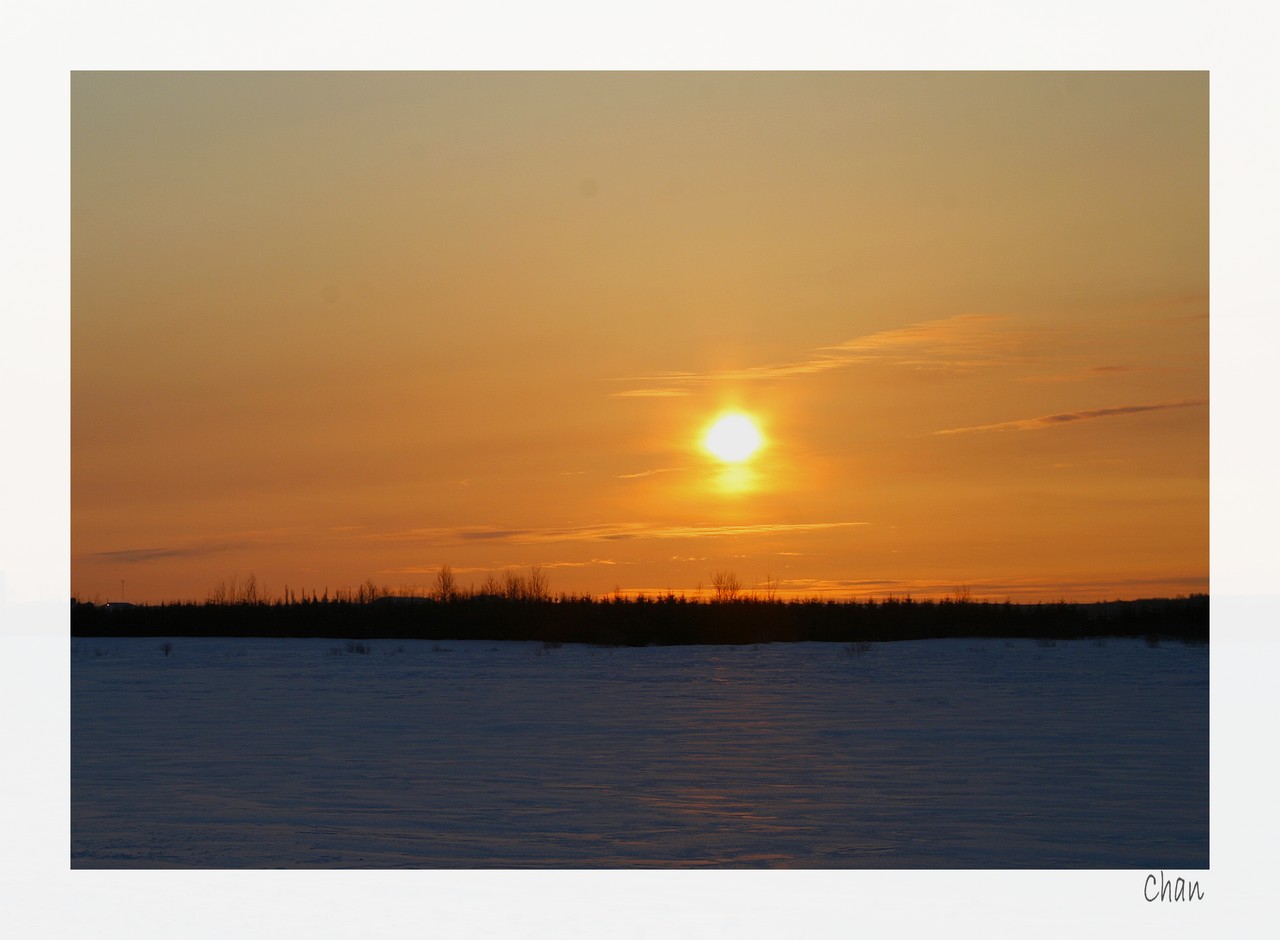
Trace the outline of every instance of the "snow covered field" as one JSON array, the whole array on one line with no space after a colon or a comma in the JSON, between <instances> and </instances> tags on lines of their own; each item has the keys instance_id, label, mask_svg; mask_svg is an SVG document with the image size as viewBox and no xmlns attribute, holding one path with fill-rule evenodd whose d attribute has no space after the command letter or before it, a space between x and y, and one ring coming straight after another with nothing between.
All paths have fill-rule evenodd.
<instances>
[{"instance_id":1,"label":"snow covered field","mask_svg":"<svg viewBox=\"0 0 1280 940\"><path fill-rule=\"evenodd\" d=\"M728 647L605 648L494 642L371 641L367 654L335 640L174 638L167 657L160 639L72 639L71 672L71 867L431 868L516 867L1101 868L1198 869L1209 865L1209 649L1173 643L1150 647L1140 640L1074 641L1044 647L1031 640L940 640L878 644L866 650L816 643Z\"/></svg>"}]
</instances>

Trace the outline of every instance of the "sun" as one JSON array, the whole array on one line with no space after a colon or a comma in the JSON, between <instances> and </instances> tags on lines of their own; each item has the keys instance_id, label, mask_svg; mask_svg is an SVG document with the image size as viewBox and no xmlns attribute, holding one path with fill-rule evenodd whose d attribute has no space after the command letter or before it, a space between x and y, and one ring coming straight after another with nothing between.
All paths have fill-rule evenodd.
<instances>
[{"instance_id":1,"label":"sun","mask_svg":"<svg viewBox=\"0 0 1280 940\"><path fill-rule=\"evenodd\" d=\"M745 415L738 413L731 413L720 416L708 429L703 439L703 445L706 450L721 461L728 463L740 463L752 457L763 445L764 439L753 421Z\"/></svg>"}]
</instances>

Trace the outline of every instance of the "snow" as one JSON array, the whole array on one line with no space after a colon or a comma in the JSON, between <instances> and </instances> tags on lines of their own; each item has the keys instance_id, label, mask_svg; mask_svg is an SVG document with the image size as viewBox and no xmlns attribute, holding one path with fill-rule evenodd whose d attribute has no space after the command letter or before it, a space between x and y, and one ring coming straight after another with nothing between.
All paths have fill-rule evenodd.
<instances>
[{"instance_id":1,"label":"snow","mask_svg":"<svg viewBox=\"0 0 1280 940\"><path fill-rule=\"evenodd\" d=\"M838 644L621 648L500 642L371 641L367 655L334 640L175 638L166 657L162 638L71 641L71 865L75 868L986 868L1205 869L1209 863L1209 648L1118 639L1038 645L1031 640L940 640L877 644L863 652Z\"/></svg>"}]
</instances>

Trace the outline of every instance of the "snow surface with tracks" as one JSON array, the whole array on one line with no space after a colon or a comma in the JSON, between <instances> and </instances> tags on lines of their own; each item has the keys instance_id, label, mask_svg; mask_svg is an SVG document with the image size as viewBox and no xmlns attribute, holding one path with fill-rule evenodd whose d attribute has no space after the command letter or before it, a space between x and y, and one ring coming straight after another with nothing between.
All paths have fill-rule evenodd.
<instances>
[{"instance_id":1,"label":"snow surface with tracks","mask_svg":"<svg viewBox=\"0 0 1280 940\"><path fill-rule=\"evenodd\" d=\"M1174 642L1153 646L1131 639L1038 643L987 639L882 643L865 650L824 642L728 647L609 648L504 642L370 641L367 654L335 640L176 638L119 639L71 639L71 866L77 868L614 868L665 867L1199 869L1209 866L1209 649Z\"/></svg>"}]
</instances>

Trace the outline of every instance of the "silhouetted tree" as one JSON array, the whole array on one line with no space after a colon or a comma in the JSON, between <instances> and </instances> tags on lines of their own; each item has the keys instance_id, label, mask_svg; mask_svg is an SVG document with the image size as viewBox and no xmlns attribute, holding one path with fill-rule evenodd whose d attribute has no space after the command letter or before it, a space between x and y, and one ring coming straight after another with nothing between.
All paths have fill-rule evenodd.
<instances>
[{"instance_id":1,"label":"silhouetted tree","mask_svg":"<svg viewBox=\"0 0 1280 940\"><path fill-rule=\"evenodd\" d=\"M443 602L450 602L456 599L458 595L458 590L452 570L448 564L443 564L437 573L434 592L434 597Z\"/></svg>"},{"instance_id":2,"label":"silhouetted tree","mask_svg":"<svg viewBox=\"0 0 1280 940\"><path fill-rule=\"evenodd\" d=\"M357 590L354 599L355 603L366 604L371 603L381 597L388 596L390 592L384 587L380 587L371 579L367 579Z\"/></svg>"},{"instance_id":3,"label":"silhouetted tree","mask_svg":"<svg viewBox=\"0 0 1280 940\"><path fill-rule=\"evenodd\" d=\"M763 583L763 599L769 603L773 603L777 601L778 587L778 579L771 575L767 575Z\"/></svg>"},{"instance_id":4,"label":"silhouetted tree","mask_svg":"<svg viewBox=\"0 0 1280 940\"><path fill-rule=\"evenodd\" d=\"M548 580L541 567L536 565L531 567L528 577L525 583L525 595L527 599L537 601L550 601L551 595Z\"/></svg>"},{"instance_id":5,"label":"silhouetted tree","mask_svg":"<svg viewBox=\"0 0 1280 940\"><path fill-rule=\"evenodd\" d=\"M255 574L250 573L244 581L240 582L237 576L222 580L210 590L207 603L218 605L228 605L232 604L253 605L266 603L268 599L267 591L258 581Z\"/></svg>"},{"instance_id":6,"label":"silhouetted tree","mask_svg":"<svg viewBox=\"0 0 1280 940\"><path fill-rule=\"evenodd\" d=\"M240 594L239 603L253 605L264 603L268 597L264 586L260 586L254 573L250 573L246 579Z\"/></svg>"},{"instance_id":7,"label":"silhouetted tree","mask_svg":"<svg viewBox=\"0 0 1280 940\"><path fill-rule=\"evenodd\" d=\"M718 571L712 575L712 584L714 599L718 602L728 602L736 600L739 596L741 591L741 583L734 572Z\"/></svg>"}]
</instances>

